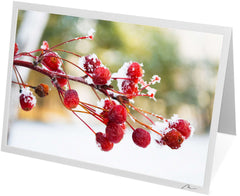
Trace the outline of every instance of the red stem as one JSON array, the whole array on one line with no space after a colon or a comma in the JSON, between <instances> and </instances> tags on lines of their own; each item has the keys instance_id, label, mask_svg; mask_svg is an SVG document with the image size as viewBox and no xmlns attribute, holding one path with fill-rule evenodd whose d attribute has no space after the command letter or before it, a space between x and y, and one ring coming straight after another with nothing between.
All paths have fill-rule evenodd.
<instances>
[{"instance_id":1,"label":"red stem","mask_svg":"<svg viewBox=\"0 0 240 196\"><path fill-rule=\"evenodd\" d=\"M87 38L91 39L93 37L91 36L86 36L82 37L78 37L64 42L58 44L50 48L51 51L52 49L60 46L73 41L84 39L89 39Z\"/></svg>"},{"instance_id":2,"label":"red stem","mask_svg":"<svg viewBox=\"0 0 240 196\"><path fill-rule=\"evenodd\" d=\"M133 108L134 109L148 120L154 125L156 124L147 116L141 111L136 107L131 104L131 108L132 106Z\"/></svg>"},{"instance_id":3,"label":"red stem","mask_svg":"<svg viewBox=\"0 0 240 196\"><path fill-rule=\"evenodd\" d=\"M70 51L65 50L61 49L54 49L51 51L59 51L67 53L74 55L78 57L82 57L81 56L77 54Z\"/></svg>"},{"instance_id":4,"label":"red stem","mask_svg":"<svg viewBox=\"0 0 240 196\"><path fill-rule=\"evenodd\" d=\"M77 116L77 118L81 120L95 135L96 133L85 121L81 118L73 111L72 111L75 116Z\"/></svg>"}]
</instances>

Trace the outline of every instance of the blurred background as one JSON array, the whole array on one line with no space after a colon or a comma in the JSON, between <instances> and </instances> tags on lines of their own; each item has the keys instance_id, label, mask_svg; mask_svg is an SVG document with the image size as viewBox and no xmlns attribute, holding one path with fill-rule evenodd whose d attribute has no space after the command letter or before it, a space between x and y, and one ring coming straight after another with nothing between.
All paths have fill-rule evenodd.
<instances>
[{"instance_id":1,"label":"blurred background","mask_svg":"<svg viewBox=\"0 0 240 196\"><path fill-rule=\"evenodd\" d=\"M38 151L91 162L154 176L187 182L199 185L203 183L209 137L208 136L211 120L217 74L222 44L222 36L214 34L131 24L58 15L27 11L19 11L17 24L16 39L20 52L34 50L41 47L42 41L47 40L50 47L75 37L86 35L91 28L96 29L94 40L85 40L77 41L64 45L60 48L84 55L95 53L104 65L108 67L112 73L117 72L124 62L135 61L144 64L144 80L149 81L154 74L161 76L161 82L153 87L157 89L156 97L157 101L143 97L135 98L135 105L169 119L174 113L191 122L195 128L195 135L191 138L185 148L173 152L168 149L162 150L157 148L157 152L150 147L144 152L146 157L155 157L155 152L169 158L165 162L165 166L171 167L168 160L174 160L185 166L186 159L194 165L191 169L187 167L177 172L173 175L162 171L158 175L156 172L160 161L164 165L163 160L156 160L156 168L152 165L151 158L146 159L143 165L129 169L129 162L119 166L119 156L130 150L125 146L130 137L119 145L119 151L113 151L110 159L104 154L105 159L99 162L96 159L99 149L95 153L95 142L89 130L83 126L80 133L77 127L82 127L81 122L62 106L57 93L48 78L33 71L23 69L19 70L28 84L35 85L46 83L52 87L48 97L42 98L37 98L37 106L30 112L26 112L20 109L18 101L14 95L18 91L15 84L12 88L12 105L11 110L12 116L9 134L9 145L25 148ZM89 87L71 81L71 86L79 92L80 99L96 105L97 99ZM89 146L93 146L94 156L82 154L76 148L80 143L88 141ZM67 72L71 75L79 76L83 74L68 63L64 63ZM103 132L105 127L100 127L94 119L85 115L84 119L97 129L101 128ZM58 52L61 56L77 64L79 60L75 56ZM74 137L79 133L79 140L74 142L71 138L67 141L68 137ZM153 169L145 170L147 164L151 164ZM141 157L143 152L136 154L134 150L132 154ZM71 145L70 149L66 150L67 144ZM56 142L53 149L48 148ZM59 139L61 133L65 139ZM171 169L174 174L174 164ZM138 160L134 155L132 159ZM60 143L65 145L60 148ZM89 140L85 138L91 135ZM41 145L49 142L49 145ZM52 131L49 132L49 125ZM73 148L76 151L74 155Z\"/></svg>"}]
</instances>

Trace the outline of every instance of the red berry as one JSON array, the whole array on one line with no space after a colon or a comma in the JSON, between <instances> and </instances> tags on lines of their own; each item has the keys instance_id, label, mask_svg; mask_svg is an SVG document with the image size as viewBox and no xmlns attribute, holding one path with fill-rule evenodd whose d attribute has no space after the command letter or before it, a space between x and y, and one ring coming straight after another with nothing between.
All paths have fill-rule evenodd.
<instances>
[{"instance_id":1,"label":"red berry","mask_svg":"<svg viewBox=\"0 0 240 196\"><path fill-rule=\"evenodd\" d=\"M184 139L181 133L175 129L172 129L172 130L168 132L164 135L162 139L162 143L168 145L170 148L175 149L179 149L177 148L181 147L181 145L184 140Z\"/></svg>"},{"instance_id":2,"label":"red berry","mask_svg":"<svg viewBox=\"0 0 240 196\"><path fill-rule=\"evenodd\" d=\"M103 107L106 111L101 112L101 115L104 117L104 121L107 125L108 121L108 116L109 110L111 110L114 105L115 107L116 103L117 102L110 100L108 100L108 99L104 101L104 106Z\"/></svg>"},{"instance_id":3,"label":"red berry","mask_svg":"<svg viewBox=\"0 0 240 196\"><path fill-rule=\"evenodd\" d=\"M93 80L94 84L99 85L103 85L107 84L108 80L111 78L111 74L108 68L101 67L97 67L94 71L92 77L93 75Z\"/></svg>"},{"instance_id":4,"label":"red berry","mask_svg":"<svg viewBox=\"0 0 240 196\"><path fill-rule=\"evenodd\" d=\"M72 109L70 108L75 108L77 107L79 103L79 99L77 91L72 89L70 89L66 91L64 97L64 104L67 108Z\"/></svg>"},{"instance_id":5,"label":"red berry","mask_svg":"<svg viewBox=\"0 0 240 196\"><path fill-rule=\"evenodd\" d=\"M115 106L109 111L108 116L109 121L112 122L119 124L121 124L125 122L127 117L127 111L124 106L120 105L117 105Z\"/></svg>"},{"instance_id":6,"label":"red berry","mask_svg":"<svg viewBox=\"0 0 240 196\"><path fill-rule=\"evenodd\" d=\"M36 99L34 95L33 95L29 89L23 89L23 91L21 95L20 96L20 104L22 109L26 111L30 111L35 105L36 103Z\"/></svg>"},{"instance_id":7,"label":"red berry","mask_svg":"<svg viewBox=\"0 0 240 196\"><path fill-rule=\"evenodd\" d=\"M54 71L58 70L58 69L62 64L62 60L61 60L59 55L57 53L53 52L49 52L47 53L43 56L42 63L42 64L50 70Z\"/></svg>"},{"instance_id":8,"label":"red berry","mask_svg":"<svg viewBox=\"0 0 240 196\"><path fill-rule=\"evenodd\" d=\"M17 54L19 49L17 44L15 43L14 51L14 55L16 55Z\"/></svg>"},{"instance_id":9,"label":"red berry","mask_svg":"<svg viewBox=\"0 0 240 196\"><path fill-rule=\"evenodd\" d=\"M137 94L138 92L138 88L136 83L130 80L124 80L122 83L122 92L126 94L131 94L129 95Z\"/></svg>"},{"instance_id":10,"label":"red berry","mask_svg":"<svg viewBox=\"0 0 240 196\"><path fill-rule=\"evenodd\" d=\"M190 135L191 133L190 124L189 122L183 119L179 119L175 122L170 124L169 126L170 128L174 128L181 133L184 137L186 140Z\"/></svg>"},{"instance_id":11,"label":"red berry","mask_svg":"<svg viewBox=\"0 0 240 196\"><path fill-rule=\"evenodd\" d=\"M108 124L106 128L106 136L109 141L115 143L119 143L123 137L124 133L123 129L122 129L121 125L111 122L109 123Z\"/></svg>"},{"instance_id":12,"label":"red berry","mask_svg":"<svg viewBox=\"0 0 240 196\"><path fill-rule=\"evenodd\" d=\"M135 129L132 135L132 138L135 144L139 146L144 148L148 146L150 144L151 138L150 133L147 131L143 129L139 128Z\"/></svg>"},{"instance_id":13,"label":"red berry","mask_svg":"<svg viewBox=\"0 0 240 196\"><path fill-rule=\"evenodd\" d=\"M97 132L96 135L96 141L99 146L104 151L110 151L113 147L113 143L109 141L103 133L99 132Z\"/></svg>"},{"instance_id":14,"label":"red berry","mask_svg":"<svg viewBox=\"0 0 240 196\"><path fill-rule=\"evenodd\" d=\"M68 81L66 78L63 78L57 77L58 85L59 83L60 87L62 87L66 85ZM59 69L54 72L56 72L62 74L67 74L62 70Z\"/></svg>"},{"instance_id":15,"label":"red berry","mask_svg":"<svg viewBox=\"0 0 240 196\"><path fill-rule=\"evenodd\" d=\"M89 56L85 56L85 61L84 65L85 71L89 73L93 73L95 69L101 65L101 61L97 58L92 56L93 55L87 55Z\"/></svg>"},{"instance_id":16,"label":"red berry","mask_svg":"<svg viewBox=\"0 0 240 196\"><path fill-rule=\"evenodd\" d=\"M129 66L129 67L127 71L127 75L133 79L139 79L137 78L142 77L143 73L143 71L140 65L138 64L140 63L134 62Z\"/></svg>"}]
</instances>

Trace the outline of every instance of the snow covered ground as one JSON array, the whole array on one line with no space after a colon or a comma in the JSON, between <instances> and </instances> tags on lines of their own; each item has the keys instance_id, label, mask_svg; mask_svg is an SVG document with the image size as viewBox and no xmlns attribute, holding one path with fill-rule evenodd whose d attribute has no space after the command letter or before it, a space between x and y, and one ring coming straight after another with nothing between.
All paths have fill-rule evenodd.
<instances>
[{"instance_id":1,"label":"snow covered ground","mask_svg":"<svg viewBox=\"0 0 240 196\"><path fill-rule=\"evenodd\" d=\"M115 145L111 152L102 152L97 146L95 140L95 135L83 125L79 124L66 124L56 123L48 124L39 122L23 121L17 121L10 125L8 145L29 150L72 159L101 165L119 169L138 173L160 178L172 180L191 184L199 186L203 185L204 176L208 149L209 135L194 135L190 139L185 141L180 149L176 150L173 150L165 146L163 147L159 146L153 142L145 149L139 148L132 142L131 135L131 131L127 130L123 139L119 144ZM104 127L97 126L95 130L104 129Z\"/></svg>"}]
</instances>

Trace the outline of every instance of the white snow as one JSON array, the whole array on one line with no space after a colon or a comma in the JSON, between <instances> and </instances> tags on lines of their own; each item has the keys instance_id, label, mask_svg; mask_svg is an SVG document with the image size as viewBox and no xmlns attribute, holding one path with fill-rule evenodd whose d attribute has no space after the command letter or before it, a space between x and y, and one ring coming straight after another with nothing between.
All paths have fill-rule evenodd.
<instances>
[{"instance_id":1,"label":"white snow","mask_svg":"<svg viewBox=\"0 0 240 196\"><path fill-rule=\"evenodd\" d=\"M88 36L90 36L94 37L95 32L96 32L92 27L88 32Z\"/></svg>"},{"instance_id":2,"label":"white snow","mask_svg":"<svg viewBox=\"0 0 240 196\"><path fill-rule=\"evenodd\" d=\"M96 63L96 61L98 58L96 54L94 53L88 56L89 59L93 59L93 62Z\"/></svg>"},{"instance_id":3,"label":"white snow","mask_svg":"<svg viewBox=\"0 0 240 196\"><path fill-rule=\"evenodd\" d=\"M144 149L135 145L132 140L132 130L127 128L123 139L119 144L115 145L112 150L108 152L104 152L99 149L96 143L94 134L81 123L77 124L51 123L46 123L26 121L16 121L10 124L9 131L8 145L14 147L42 153L80 161L122 170L164 179L177 181L194 185L203 186L208 151L209 135L195 135L184 142L179 150L173 150L166 146L156 145L154 139L152 138L150 145ZM101 124L91 124L94 130L104 132L105 126Z\"/></svg>"},{"instance_id":4,"label":"white snow","mask_svg":"<svg viewBox=\"0 0 240 196\"><path fill-rule=\"evenodd\" d=\"M79 67L83 69L84 70L85 70L84 65L86 61L85 58L85 56L83 56L79 58L79 62L78 63Z\"/></svg>"},{"instance_id":5,"label":"white snow","mask_svg":"<svg viewBox=\"0 0 240 196\"><path fill-rule=\"evenodd\" d=\"M170 124L170 125L174 125L172 124L177 123L180 118L179 119L178 114L173 114L173 117L172 115L171 119L168 120Z\"/></svg>"},{"instance_id":6,"label":"white snow","mask_svg":"<svg viewBox=\"0 0 240 196\"><path fill-rule=\"evenodd\" d=\"M157 84L155 83L160 83L161 79L162 78L157 75L153 75L151 81L152 85Z\"/></svg>"},{"instance_id":7,"label":"white snow","mask_svg":"<svg viewBox=\"0 0 240 196\"><path fill-rule=\"evenodd\" d=\"M128 78L127 73L127 71L129 67L132 63L132 61L128 62L125 62L121 68L119 68L118 72L112 74L112 77L115 78ZM117 79L117 85L120 93L121 91L122 93L122 82L125 80L121 79Z\"/></svg>"},{"instance_id":8,"label":"white snow","mask_svg":"<svg viewBox=\"0 0 240 196\"><path fill-rule=\"evenodd\" d=\"M85 82L88 84L94 84L92 78L88 76L88 77L85 78Z\"/></svg>"},{"instance_id":9,"label":"white snow","mask_svg":"<svg viewBox=\"0 0 240 196\"><path fill-rule=\"evenodd\" d=\"M168 122L164 121L160 122L161 121L157 121L156 120L155 125L150 126L155 130L162 134L164 134L168 132L169 130Z\"/></svg>"}]
</instances>

